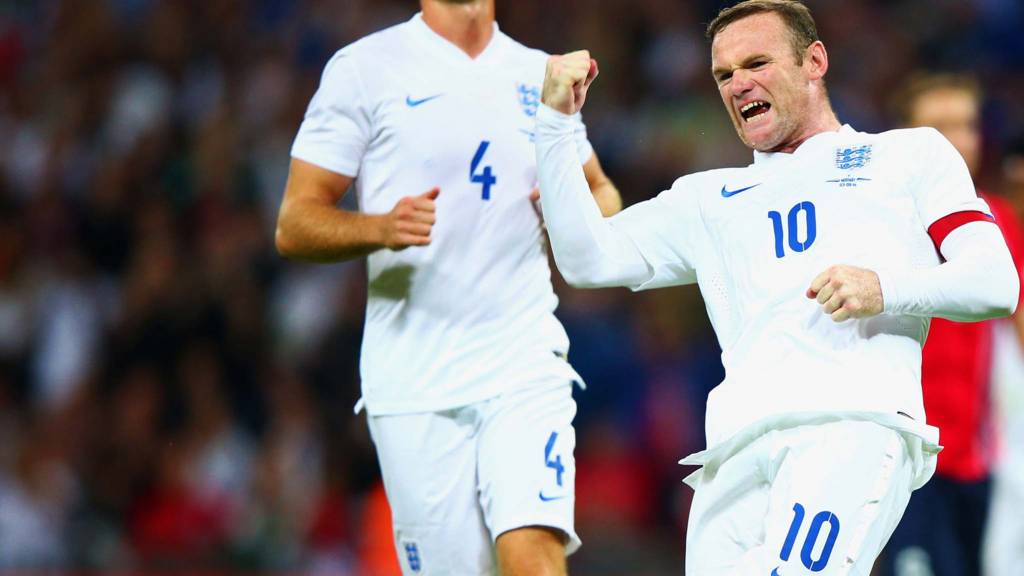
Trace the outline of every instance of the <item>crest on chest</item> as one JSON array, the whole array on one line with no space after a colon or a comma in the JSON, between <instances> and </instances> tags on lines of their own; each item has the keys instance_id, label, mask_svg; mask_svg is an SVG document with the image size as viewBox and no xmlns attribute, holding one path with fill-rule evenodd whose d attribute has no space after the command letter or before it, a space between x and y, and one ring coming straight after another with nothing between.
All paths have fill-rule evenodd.
<instances>
[{"instance_id":1,"label":"crest on chest","mask_svg":"<svg viewBox=\"0 0 1024 576\"><path fill-rule=\"evenodd\" d=\"M541 95L541 90L539 86L516 83L516 94L517 100L523 113L531 122L536 116L539 107ZM535 134L534 130L525 128L520 128L520 132L527 136L531 144L535 141Z\"/></svg>"},{"instance_id":2,"label":"crest on chest","mask_svg":"<svg viewBox=\"0 0 1024 576\"><path fill-rule=\"evenodd\" d=\"M827 182L837 184L842 188L857 187L860 183L870 181L870 178L856 176L853 172L867 166L872 161L873 146L869 144L857 146L836 148L834 155L835 168L846 171L844 176L835 179L827 180Z\"/></svg>"},{"instance_id":3,"label":"crest on chest","mask_svg":"<svg viewBox=\"0 0 1024 576\"><path fill-rule=\"evenodd\" d=\"M539 107L541 94L539 86L532 86L521 83L516 83L517 98L523 112L528 117L533 119L536 115Z\"/></svg>"}]
</instances>

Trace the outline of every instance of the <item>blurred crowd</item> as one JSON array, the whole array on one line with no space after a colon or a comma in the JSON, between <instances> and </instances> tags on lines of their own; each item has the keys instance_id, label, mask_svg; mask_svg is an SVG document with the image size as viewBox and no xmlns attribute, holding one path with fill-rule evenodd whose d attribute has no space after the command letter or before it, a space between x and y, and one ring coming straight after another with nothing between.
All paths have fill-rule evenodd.
<instances>
[{"instance_id":1,"label":"blurred crowd","mask_svg":"<svg viewBox=\"0 0 1024 576\"><path fill-rule=\"evenodd\" d=\"M273 248L273 233L293 137L329 55L363 35L411 17L416 0L10 0L0 3L0 400L0 568L295 570L336 574L389 574L394 568L388 514L365 421L354 413L365 284L362 262L316 267L282 261ZM722 378L719 350L694 287L633 295L621 290L574 291L556 280L561 298L559 313L572 339L571 359L589 385L578 397L578 530L586 545L572 560L578 574L659 574L680 572L688 498L677 459L702 447L705 394ZM628 205L649 197L686 172L751 161L722 110L711 77L703 26L725 2L715 0L497 0L501 29L526 44L557 53L586 46L600 60L602 73L584 111L591 139ZM1024 6L1016 0L809 0L832 59L828 87L840 119L868 132L893 128L892 88L916 70L970 70L985 86L985 166L979 180L1024 208L1024 35Z\"/></svg>"}]
</instances>

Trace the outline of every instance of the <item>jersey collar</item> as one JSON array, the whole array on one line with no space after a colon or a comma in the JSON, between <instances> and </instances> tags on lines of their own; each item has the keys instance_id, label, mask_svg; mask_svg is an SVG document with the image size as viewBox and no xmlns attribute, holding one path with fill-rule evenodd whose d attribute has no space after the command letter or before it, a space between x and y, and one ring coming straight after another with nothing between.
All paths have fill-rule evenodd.
<instances>
[{"instance_id":1,"label":"jersey collar","mask_svg":"<svg viewBox=\"0 0 1024 576\"><path fill-rule=\"evenodd\" d=\"M427 25L422 17L422 12L417 12L409 22L427 47L440 58L444 59L450 64L466 66L481 66L490 64L496 61L501 46L504 42L506 37L500 30L496 21L493 25L493 35L485 49L475 59L470 57L457 46L438 34Z\"/></svg>"},{"instance_id":2,"label":"jersey collar","mask_svg":"<svg viewBox=\"0 0 1024 576\"><path fill-rule=\"evenodd\" d=\"M849 124L843 124L838 131L828 131L819 133L805 140L793 153L773 152L765 152L753 151L755 165L769 165L775 163L783 162L789 159L826 146L833 145L844 137L857 133Z\"/></svg>"}]
</instances>

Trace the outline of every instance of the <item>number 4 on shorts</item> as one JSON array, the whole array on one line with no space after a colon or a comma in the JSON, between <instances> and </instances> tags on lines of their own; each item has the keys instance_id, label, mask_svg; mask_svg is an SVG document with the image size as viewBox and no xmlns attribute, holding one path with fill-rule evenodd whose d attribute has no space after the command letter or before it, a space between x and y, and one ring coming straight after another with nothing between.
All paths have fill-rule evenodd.
<instances>
[{"instance_id":1,"label":"number 4 on shorts","mask_svg":"<svg viewBox=\"0 0 1024 576\"><path fill-rule=\"evenodd\" d=\"M557 455L552 461L551 455L554 445L558 436L557 432L552 432L546 444L544 454L546 467L554 469L556 473L557 486L562 486L562 476L564 472L564 468L560 455Z\"/></svg>"}]
</instances>

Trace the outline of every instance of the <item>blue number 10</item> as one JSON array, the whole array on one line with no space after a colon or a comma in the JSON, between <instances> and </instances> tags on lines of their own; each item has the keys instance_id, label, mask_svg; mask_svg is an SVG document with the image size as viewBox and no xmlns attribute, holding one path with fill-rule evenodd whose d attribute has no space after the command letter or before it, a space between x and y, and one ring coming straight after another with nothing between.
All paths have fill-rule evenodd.
<instances>
[{"instance_id":1,"label":"blue number 10","mask_svg":"<svg viewBox=\"0 0 1024 576\"><path fill-rule=\"evenodd\" d=\"M801 550L800 558L803 565L813 572L818 572L823 570L827 564L839 533L840 527L839 520L832 512L823 511L816 514L813 518ZM804 506L796 502L793 509L794 517L786 539L780 553L780 559L788 561L805 516ZM820 535L821 529L826 521L829 525L829 530L822 549L818 559L812 559L813 549Z\"/></svg>"},{"instance_id":2,"label":"blue number 10","mask_svg":"<svg viewBox=\"0 0 1024 576\"><path fill-rule=\"evenodd\" d=\"M787 223L788 227L788 235L784 229L781 212L771 211L767 214L772 221L775 237L775 253L777 258L785 257L784 237L788 238L789 248L794 252L800 253L809 248L814 242L816 238L816 224L815 207L812 202L806 201L797 204L789 211ZM806 237L802 242L799 238L798 217L801 212L805 212L806 228Z\"/></svg>"}]
</instances>

